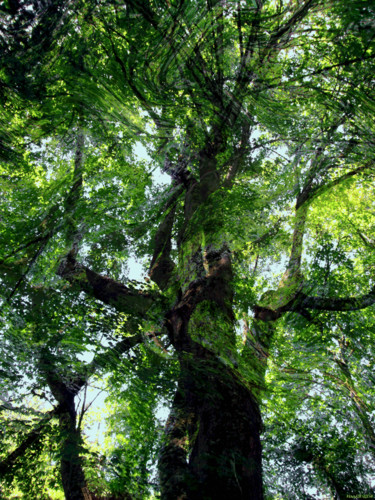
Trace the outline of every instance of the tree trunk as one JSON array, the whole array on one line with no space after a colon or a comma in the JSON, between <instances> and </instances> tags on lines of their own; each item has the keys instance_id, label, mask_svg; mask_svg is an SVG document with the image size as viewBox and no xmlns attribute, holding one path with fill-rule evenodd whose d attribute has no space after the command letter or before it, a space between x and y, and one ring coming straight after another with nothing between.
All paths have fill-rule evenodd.
<instances>
[{"instance_id":1,"label":"tree trunk","mask_svg":"<svg viewBox=\"0 0 375 500\"><path fill-rule=\"evenodd\" d=\"M192 446L189 463L193 479L191 486L189 498L198 499L262 499L262 478L260 432L261 428L261 420L258 405L250 391L236 376L230 368L224 366L219 359L201 357L203 358L185 362L183 370L186 383L186 398L193 401L196 413L197 424L194 435L190 437Z\"/></svg>"},{"instance_id":2,"label":"tree trunk","mask_svg":"<svg viewBox=\"0 0 375 500\"><path fill-rule=\"evenodd\" d=\"M158 465L161 490L161 495L164 500L187 499L187 490L191 475L187 460L189 444L188 440L189 428L192 424L194 417L193 412L188 410L184 396L180 386L179 386L176 392L168 420L165 429L165 443L160 453Z\"/></svg>"},{"instance_id":3,"label":"tree trunk","mask_svg":"<svg viewBox=\"0 0 375 500\"><path fill-rule=\"evenodd\" d=\"M80 456L80 451L81 439L79 430L76 429L76 414L74 402L74 395L67 395L65 399L65 403L59 416L59 424L61 436L61 459L60 468L63 487L66 500L84 500L84 495L82 489L86 486L84 474L82 466L82 460Z\"/></svg>"},{"instance_id":4,"label":"tree trunk","mask_svg":"<svg viewBox=\"0 0 375 500\"><path fill-rule=\"evenodd\" d=\"M75 405L75 396L86 382L80 377L73 378L69 381L63 380L51 360L51 356L47 351L42 353L41 360L41 368L44 373L49 387L54 397L59 402L58 411L61 451L60 467L62 483L66 500L85 500L83 489L86 485L81 456L81 437L79 428L77 428L77 415Z\"/></svg>"},{"instance_id":5,"label":"tree trunk","mask_svg":"<svg viewBox=\"0 0 375 500\"><path fill-rule=\"evenodd\" d=\"M159 465L162 496L163 500L176 499L200 500L219 499L263 499L262 485L261 445L260 441L261 419L258 404L250 389L236 371L235 351L234 320L231 306L232 298L230 253L225 247L218 251L207 247L204 253L206 275L192 281L179 302L169 314L167 320L171 339L179 354L180 366L180 377L173 410L170 419L169 439L163 451Z\"/></svg>"}]
</instances>

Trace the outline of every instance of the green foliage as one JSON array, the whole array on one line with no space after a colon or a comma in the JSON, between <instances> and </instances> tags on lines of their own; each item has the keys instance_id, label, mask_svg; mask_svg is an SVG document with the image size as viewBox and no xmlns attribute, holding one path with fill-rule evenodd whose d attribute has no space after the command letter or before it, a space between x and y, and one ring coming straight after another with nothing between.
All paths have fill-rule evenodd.
<instances>
[{"instance_id":1,"label":"green foliage","mask_svg":"<svg viewBox=\"0 0 375 500\"><path fill-rule=\"evenodd\" d=\"M320 495L368 495L374 490L369 476L374 472L374 317L375 216L374 191L374 9L370 0L335 1L174 1L124 2L81 0L74 2L6 2L1 8L0 69L0 296L1 318L0 335L1 460L5 461L33 428L42 422L45 412L60 406L67 388L74 392L74 428L86 437L78 446L89 489L99 495L121 495L125 498L144 499L160 494L155 465L163 444L162 431L184 359L173 336L170 311L181 302L181 318L189 319L185 334L252 392L262 405L264 425L265 481L269 498L309 498ZM53 498L52 490L63 492L58 467L62 454L61 413L56 413L43 428L42 437L18 457L11 474L0 478L2 493L9 498ZM82 389L96 381L107 388L105 443L91 443L88 424L103 419L100 411L92 417ZM210 262L207 255L212 249L230 254L232 270L217 280L214 301L205 288L221 261ZM306 297L350 302L351 308L312 307ZM145 296L153 305L134 312L117 307L131 295L134 309ZM135 256L151 276L130 279ZM150 267L159 265L167 279L163 288L153 276ZM146 147L148 159L137 157L138 146ZM231 289L223 303L217 298L226 286ZM171 184L159 182L160 173L170 174Z\"/></svg>"}]
</instances>

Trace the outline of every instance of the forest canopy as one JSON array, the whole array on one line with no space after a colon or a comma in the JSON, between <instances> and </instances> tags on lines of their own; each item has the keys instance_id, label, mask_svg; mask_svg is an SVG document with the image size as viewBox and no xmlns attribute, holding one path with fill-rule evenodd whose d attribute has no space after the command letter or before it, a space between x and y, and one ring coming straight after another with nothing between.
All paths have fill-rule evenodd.
<instances>
[{"instance_id":1,"label":"forest canopy","mask_svg":"<svg viewBox=\"0 0 375 500\"><path fill-rule=\"evenodd\" d=\"M2 109L0 124L0 490L2 498L59 499L210 500L368 498L375 496L375 394L374 390L375 292L375 89L375 7L371 0L7 0L0 8L0 97ZM103 400L94 412L96 396Z\"/></svg>"}]
</instances>

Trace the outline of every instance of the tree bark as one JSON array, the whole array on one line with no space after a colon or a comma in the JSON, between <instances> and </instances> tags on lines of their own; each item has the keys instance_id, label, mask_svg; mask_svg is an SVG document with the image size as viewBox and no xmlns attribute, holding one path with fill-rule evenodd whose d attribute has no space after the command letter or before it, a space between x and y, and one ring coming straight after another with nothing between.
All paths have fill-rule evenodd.
<instances>
[{"instance_id":1,"label":"tree bark","mask_svg":"<svg viewBox=\"0 0 375 500\"><path fill-rule=\"evenodd\" d=\"M154 293L149 293L128 287L108 277L100 275L76 261L73 254L69 253L60 263L57 274L67 280L76 289L96 298L106 304L111 305L119 311L143 317L159 297Z\"/></svg>"},{"instance_id":2,"label":"tree bark","mask_svg":"<svg viewBox=\"0 0 375 500\"><path fill-rule=\"evenodd\" d=\"M262 485L261 445L260 441L261 419L258 404L250 389L235 370L234 349L234 332L232 306L231 268L230 253L225 247L217 250L207 247L204 253L206 276L194 280L167 317L170 339L178 352L180 364L180 380L170 421L174 420L173 432L169 430L169 444L164 449L159 464L162 495L163 500L175 498L192 500L227 499L239 500L263 498ZM178 456L178 465L174 466L174 459ZM171 485L176 488L171 493Z\"/></svg>"},{"instance_id":3,"label":"tree bark","mask_svg":"<svg viewBox=\"0 0 375 500\"><path fill-rule=\"evenodd\" d=\"M76 414L74 402L74 395L67 393L64 398L64 404L62 405L62 410L59 416L59 424L61 436L61 457L60 468L63 487L66 500L84 500L83 489L86 485L82 464L82 459L80 455L81 441L80 433L76 426Z\"/></svg>"},{"instance_id":4,"label":"tree bark","mask_svg":"<svg viewBox=\"0 0 375 500\"><path fill-rule=\"evenodd\" d=\"M196 413L197 427L195 431L196 436L191 436L192 446L189 462L192 478L189 499L233 499L244 500L250 498L263 499L262 487L261 445L260 441L261 419L258 405L250 390L237 378L231 369L223 366L222 362L212 357L207 359L203 358L185 362L183 369L186 387L185 398L192 401Z\"/></svg>"},{"instance_id":5,"label":"tree bark","mask_svg":"<svg viewBox=\"0 0 375 500\"><path fill-rule=\"evenodd\" d=\"M62 483L66 500L86 500L83 491L86 485L81 454L81 445L82 441L79 428L77 425L77 416L75 404L75 397L86 382L85 378L76 377L69 381L63 380L56 369L47 352L43 352L41 357L42 369L44 371L47 383L54 397L59 403L59 409L58 416L59 420L60 442L60 467Z\"/></svg>"},{"instance_id":6,"label":"tree bark","mask_svg":"<svg viewBox=\"0 0 375 500\"><path fill-rule=\"evenodd\" d=\"M193 412L189 412L186 404L185 399L180 387L177 388L170 413L165 429L165 442L159 456L159 460L158 464L161 489L161 496L164 500L187 499L188 492L187 489L191 475L187 461L188 455L188 430L191 425L194 418Z\"/></svg>"}]
</instances>

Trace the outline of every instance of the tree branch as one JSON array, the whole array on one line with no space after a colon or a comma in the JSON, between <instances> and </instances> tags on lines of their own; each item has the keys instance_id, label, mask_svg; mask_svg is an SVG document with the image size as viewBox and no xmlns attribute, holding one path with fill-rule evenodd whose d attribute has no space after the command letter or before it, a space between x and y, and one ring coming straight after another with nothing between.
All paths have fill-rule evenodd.
<instances>
[{"instance_id":1,"label":"tree branch","mask_svg":"<svg viewBox=\"0 0 375 500\"><path fill-rule=\"evenodd\" d=\"M357 57L352 59L348 59L345 61L331 65L325 66L319 69L295 78L290 78L288 81L287 86L292 83L297 82L306 78L310 78L311 76L315 76L330 71L328 70L349 66L356 63L362 63L366 60L370 60L375 58L375 53L367 56L365 55ZM278 83L268 85L266 89L276 88L280 88L280 82L276 82Z\"/></svg>"},{"instance_id":2,"label":"tree branch","mask_svg":"<svg viewBox=\"0 0 375 500\"><path fill-rule=\"evenodd\" d=\"M286 311L292 311L299 312L305 309L311 309L325 311L352 311L364 309L374 304L375 304L375 285L369 293L356 297L335 298L327 297L313 297L305 295L303 292L299 292L294 303L290 303L283 307L282 309Z\"/></svg>"},{"instance_id":3,"label":"tree branch","mask_svg":"<svg viewBox=\"0 0 375 500\"><path fill-rule=\"evenodd\" d=\"M339 312L342 311L351 311L362 310L375 304L375 285L368 293L358 297L347 297L339 298L312 296L308 296L301 291L296 293L287 303L278 307L271 307L269 297L265 297L264 304L257 305L253 308L256 318L266 322L271 321L275 321L281 317L286 312L297 312L311 321L311 314L306 310L331 311ZM269 294L276 294L272 290Z\"/></svg>"},{"instance_id":4,"label":"tree branch","mask_svg":"<svg viewBox=\"0 0 375 500\"><path fill-rule=\"evenodd\" d=\"M300 208L303 204L307 202L309 204L317 197L347 179L354 176L359 173L364 172L366 169L371 168L371 164L375 161L373 159L366 163L366 164L346 173L339 177L328 182L319 184L314 186L312 184L314 178L312 178L299 195L297 199L296 208Z\"/></svg>"},{"instance_id":5,"label":"tree branch","mask_svg":"<svg viewBox=\"0 0 375 500\"><path fill-rule=\"evenodd\" d=\"M372 160L364 165L346 173L339 177L329 182L318 187L312 191L312 198L319 196L333 187L339 184L345 180L356 175L356 174L360 173L364 171L368 168L370 168L374 160Z\"/></svg>"},{"instance_id":6,"label":"tree branch","mask_svg":"<svg viewBox=\"0 0 375 500\"><path fill-rule=\"evenodd\" d=\"M152 280L158 285L161 290L165 289L169 281L175 266L170 256L171 246L171 239L175 213L175 206L173 206L166 215L159 227L155 236L154 241L155 246L153 256L150 267L149 275Z\"/></svg>"},{"instance_id":7,"label":"tree branch","mask_svg":"<svg viewBox=\"0 0 375 500\"><path fill-rule=\"evenodd\" d=\"M17 459L24 455L26 451L30 446L38 444L46 430L46 426L52 418L57 415L60 409L60 404L45 414L41 420L26 436L22 443L1 462L0 463L0 477L3 477L9 473L11 474L14 466Z\"/></svg>"},{"instance_id":8,"label":"tree branch","mask_svg":"<svg viewBox=\"0 0 375 500\"><path fill-rule=\"evenodd\" d=\"M255 147L249 148L248 144L250 136L251 130L251 124L245 123L242 127L241 139L240 144L236 149L234 154L231 160L231 164L224 181L223 186L231 188L234 180L238 172L241 168L246 158L246 153L251 150L255 149Z\"/></svg>"},{"instance_id":9,"label":"tree branch","mask_svg":"<svg viewBox=\"0 0 375 500\"><path fill-rule=\"evenodd\" d=\"M116 359L116 364L121 356L123 354L144 341L144 336L140 333L124 338L118 342L111 348L107 351L97 354L89 365L87 365L87 377L95 373L96 369L105 367L109 363L114 359Z\"/></svg>"},{"instance_id":10,"label":"tree branch","mask_svg":"<svg viewBox=\"0 0 375 500\"><path fill-rule=\"evenodd\" d=\"M73 183L71 188L67 196L64 201L65 214L67 225L66 239L68 246L74 249L74 254L78 254L78 245L82 237L81 231L79 229L79 224L74 220L74 216L77 209L77 205L81 196L83 181L83 159L84 139L84 135L81 129L79 129L77 134L76 143L76 147L74 164Z\"/></svg>"},{"instance_id":11,"label":"tree branch","mask_svg":"<svg viewBox=\"0 0 375 500\"><path fill-rule=\"evenodd\" d=\"M113 306L117 311L135 315L144 316L151 306L155 303L158 298L157 294L130 288L108 277L100 275L81 264L76 261L70 252L61 262L57 271L57 274L68 281L77 290L82 291L106 304Z\"/></svg>"},{"instance_id":12,"label":"tree branch","mask_svg":"<svg viewBox=\"0 0 375 500\"><path fill-rule=\"evenodd\" d=\"M275 48L275 43L278 45L281 38L291 30L293 26L294 26L302 19L306 16L309 10L313 7L317 0L307 0L292 16L277 32L272 35L268 45L269 48Z\"/></svg>"}]
</instances>

